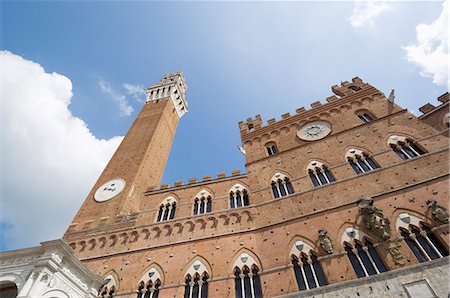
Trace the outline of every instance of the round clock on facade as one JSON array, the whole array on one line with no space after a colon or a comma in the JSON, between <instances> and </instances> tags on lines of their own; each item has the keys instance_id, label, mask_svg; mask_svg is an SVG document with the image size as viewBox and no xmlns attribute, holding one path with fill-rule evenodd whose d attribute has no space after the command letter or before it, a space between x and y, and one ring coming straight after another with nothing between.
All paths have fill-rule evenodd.
<instances>
[{"instance_id":1,"label":"round clock on facade","mask_svg":"<svg viewBox=\"0 0 450 298\"><path fill-rule=\"evenodd\" d=\"M96 191L94 195L94 199L98 202L103 202L111 199L118 194L124 189L126 184L124 180L119 178L114 179L110 180L99 187Z\"/></svg>"},{"instance_id":2,"label":"round clock on facade","mask_svg":"<svg viewBox=\"0 0 450 298\"><path fill-rule=\"evenodd\" d=\"M331 124L326 121L321 120L317 121L311 122L305 125L298 130L297 135L300 139L308 141L313 141L321 139L327 136L331 131Z\"/></svg>"}]
</instances>

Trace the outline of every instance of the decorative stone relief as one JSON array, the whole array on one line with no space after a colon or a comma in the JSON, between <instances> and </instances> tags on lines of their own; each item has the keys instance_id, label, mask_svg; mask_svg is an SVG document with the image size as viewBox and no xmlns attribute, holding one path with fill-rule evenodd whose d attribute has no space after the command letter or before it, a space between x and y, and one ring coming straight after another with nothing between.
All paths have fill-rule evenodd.
<instances>
[{"instance_id":1,"label":"decorative stone relief","mask_svg":"<svg viewBox=\"0 0 450 298\"><path fill-rule=\"evenodd\" d=\"M390 227L390 223L389 219L385 218L381 210L373 206L374 202L372 198L366 196L360 198L357 202L359 209L360 213L363 217L363 221L367 229L380 238L384 241L389 240L392 234Z\"/></svg>"},{"instance_id":2,"label":"decorative stone relief","mask_svg":"<svg viewBox=\"0 0 450 298\"><path fill-rule=\"evenodd\" d=\"M383 243L385 248L388 251L392 258L395 264L400 265L405 265L406 263L406 259L402 254L400 249L401 247L400 241L396 239L392 240L393 239L390 239Z\"/></svg>"},{"instance_id":3,"label":"decorative stone relief","mask_svg":"<svg viewBox=\"0 0 450 298\"><path fill-rule=\"evenodd\" d=\"M324 229L322 228L318 231L319 237L319 241L320 245L328 254L332 254L333 252L333 246L331 238L328 236L328 232Z\"/></svg>"},{"instance_id":4,"label":"decorative stone relief","mask_svg":"<svg viewBox=\"0 0 450 298\"><path fill-rule=\"evenodd\" d=\"M433 218L444 223L449 223L449 215L446 209L443 207L437 204L438 203L434 200L427 200L426 202L430 211L431 211Z\"/></svg>"},{"instance_id":5,"label":"decorative stone relief","mask_svg":"<svg viewBox=\"0 0 450 298\"><path fill-rule=\"evenodd\" d=\"M397 239L391 239L392 234L391 232L389 219L385 218L381 210L373 206L374 200L369 197L362 197L356 202L360 210L360 214L363 216L363 220L366 226L366 228L378 237L382 239L384 247L389 253L395 263L399 265L403 265L406 263L406 259L402 254L400 249L401 245Z\"/></svg>"}]
</instances>

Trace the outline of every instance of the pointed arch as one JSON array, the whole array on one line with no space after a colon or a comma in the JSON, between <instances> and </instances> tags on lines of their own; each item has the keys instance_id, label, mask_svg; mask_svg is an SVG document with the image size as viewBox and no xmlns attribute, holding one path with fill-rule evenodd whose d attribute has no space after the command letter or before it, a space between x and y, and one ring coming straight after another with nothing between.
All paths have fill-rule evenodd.
<instances>
[{"instance_id":1,"label":"pointed arch","mask_svg":"<svg viewBox=\"0 0 450 298\"><path fill-rule=\"evenodd\" d=\"M314 187L318 187L324 185L334 182L336 180L326 164L326 163L317 159L314 159L309 161L306 167L306 171L309 176Z\"/></svg>"},{"instance_id":2,"label":"pointed arch","mask_svg":"<svg viewBox=\"0 0 450 298\"><path fill-rule=\"evenodd\" d=\"M289 177L291 177L281 171L277 171L272 175L271 179L271 183L272 193L275 199L293 194L295 192Z\"/></svg>"},{"instance_id":3,"label":"pointed arch","mask_svg":"<svg viewBox=\"0 0 450 298\"><path fill-rule=\"evenodd\" d=\"M163 284L165 280L164 271L161 266L158 263L154 262L153 263L146 267L146 269L142 271L140 280L138 281L144 281L144 283L146 283L150 280L154 280L156 276L157 277L160 278Z\"/></svg>"},{"instance_id":4,"label":"pointed arch","mask_svg":"<svg viewBox=\"0 0 450 298\"><path fill-rule=\"evenodd\" d=\"M448 250L428 226L425 222L425 217L421 218L406 212L403 212L398 215L396 222L396 228L400 233L408 246L419 262L424 262L444 257L448 255Z\"/></svg>"},{"instance_id":5,"label":"pointed arch","mask_svg":"<svg viewBox=\"0 0 450 298\"><path fill-rule=\"evenodd\" d=\"M289 253L290 262L291 261L299 290L305 290L318 287L323 286L328 284L323 270L317 258L317 253L314 249L315 245L310 241L297 236L290 243L291 245Z\"/></svg>"},{"instance_id":6,"label":"pointed arch","mask_svg":"<svg viewBox=\"0 0 450 298\"><path fill-rule=\"evenodd\" d=\"M158 264L154 263L148 266L141 278L137 286L138 293L137 298L157 298L159 295L159 288L163 285L164 279L163 274L164 272Z\"/></svg>"},{"instance_id":7,"label":"pointed arch","mask_svg":"<svg viewBox=\"0 0 450 298\"><path fill-rule=\"evenodd\" d=\"M230 208L237 208L244 207L249 205L249 199L248 188L240 183L236 183L230 188L229 193L230 197L229 198L229 204Z\"/></svg>"},{"instance_id":8,"label":"pointed arch","mask_svg":"<svg viewBox=\"0 0 450 298\"><path fill-rule=\"evenodd\" d=\"M206 188L202 188L197 194L194 198L193 213L193 215L199 215L211 212L212 210L212 200L213 196L211 191L210 190Z\"/></svg>"},{"instance_id":9,"label":"pointed arch","mask_svg":"<svg viewBox=\"0 0 450 298\"><path fill-rule=\"evenodd\" d=\"M381 273L388 271L377 251L373 245L373 240L368 235L356 228L352 227L347 227L341 237L341 243L347 253L348 258L358 278Z\"/></svg>"},{"instance_id":10,"label":"pointed arch","mask_svg":"<svg viewBox=\"0 0 450 298\"><path fill-rule=\"evenodd\" d=\"M185 266L183 278L188 274L194 275L192 274L198 273L202 270L204 270L200 273L202 273L205 271L207 272L211 279L213 275L211 264L201 255L196 255L189 261L187 266ZM196 266L200 265L200 267Z\"/></svg>"},{"instance_id":11,"label":"pointed arch","mask_svg":"<svg viewBox=\"0 0 450 298\"><path fill-rule=\"evenodd\" d=\"M368 172L379 168L378 164L370 155L367 150L363 149L359 149L355 147L351 147L346 151L345 156L346 161L347 161L356 173L356 174L360 174Z\"/></svg>"},{"instance_id":12,"label":"pointed arch","mask_svg":"<svg viewBox=\"0 0 450 298\"><path fill-rule=\"evenodd\" d=\"M254 253L249 251L249 250L245 248L238 251L237 257L234 258L233 267L233 274L235 277L235 291L236 297L247 297L251 298L262 297L262 292L261 283L259 275L261 271L260 262Z\"/></svg>"},{"instance_id":13,"label":"pointed arch","mask_svg":"<svg viewBox=\"0 0 450 298\"><path fill-rule=\"evenodd\" d=\"M189 298L198 298L207 297L209 280L212 276L212 272L210 264L201 256L195 256L189 263L185 271L184 278L185 289L184 293L184 297Z\"/></svg>"},{"instance_id":14,"label":"pointed arch","mask_svg":"<svg viewBox=\"0 0 450 298\"><path fill-rule=\"evenodd\" d=\"M108 271L104 276L105 283L99 290L99 296L104 295L104 296L108 295L113 298L114 293L116 293L119 288L119 277L117 273L113 268L112 270Z\"/></svg>"},{"instance_id":15,"label":"pointed arch","mask_svg":"<svg viewBox=\"0 0 450 298\"><path fill-rule=\"evenodd\" d=\"M406 135L399 135L393 134L388 137L387 144L401 159L406 160L411 159L417 157L426 153L426 150L413 139L415 138L404 136Z\"/></svg>"},{"instance_id":16,"label":"pointed arch","mask_svg":"<svg viewBox=\"0 0 450 298\"><path fill-rule=\"evenodd\" d=\"M156 222L159 222L173 219L175 215L176 207L178 203L178 202L177 198L173 195L168 195L163 199L159 205L159 208L156 219Z\"/></svg>"}]
</instances>

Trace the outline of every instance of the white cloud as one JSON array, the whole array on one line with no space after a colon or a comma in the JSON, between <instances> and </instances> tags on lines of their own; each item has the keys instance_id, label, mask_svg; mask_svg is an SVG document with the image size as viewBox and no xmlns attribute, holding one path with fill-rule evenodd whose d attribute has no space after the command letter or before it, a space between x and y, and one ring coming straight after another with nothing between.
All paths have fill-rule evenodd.
<instances>
[{"instance_id":1,"label":"white cloud","mask_svg":"<svg viewBox=\"0 0 450 298\"><path fill-rule=\"evenodd\" d=\"M420 23L416 28L416 42L402 48L406 51L406 55L408 62L413 63L421 68L420 75L427 77L431 77L436 85L446 86L450 89L449 74L449 65L450 61L449 48L449 27L450 1L446 0L443 4L443 9L440 15L435 21L429 24Z\"/></svg>"},{"instance_id":2,"label":"white cloud","mask_svg":"<svg viewBox=\"0 0 450 298\"><path fill-rule=\"evenodd\" d=\"M97 139L82 120L72 115L68 107L72 97L72 84L69 78L56 73L48 73L38 64L6 51L1 51L2 91L2 153L1 157L2 181L0 215L0 229L8 248L16 248L36 245L40 242L61 237L95 181L121 141L123 137L114 137L108 140Z\"/></svg>"},{"instance_id":3,"label":"white cloud","mask_svg":"<svg viewBox=\"0 0 450 298\"><path fill-rule=\"evenodd\" d=\"M351 16L350 16L349 20L352 26L356 28L366 26L375 27L375 19L381 15L384 12L388 10L392 7L390 3L377 1L355 1Z\"/></svg>"},{"instance_id":4,"label":"white cloud","mask_svg":"<svg viewBox=\"0 0 450 298\"><path fill-rule=\"evenodd\" d=\"M132 96L136 101L140 102L144 102L145 100L145 90L143 85L141 84L133 85L128 83L124 83L122 86L126 91L128 95Z\"/></svg>"},{"instance_id":5,"label":"white cloud","mask_svg":"<svg viewBox=\"0 0 450 298\"><path fill-rule=\"evenodd\" d=\"M101 78L98 82L98 83L103 93L105 93L109 95L116 101L119 106L121 116L130 116L133 111L133 107L129 105L127 100L125 96L115 91L110 84L102 79Z\"/></svg>"}]
</instances>

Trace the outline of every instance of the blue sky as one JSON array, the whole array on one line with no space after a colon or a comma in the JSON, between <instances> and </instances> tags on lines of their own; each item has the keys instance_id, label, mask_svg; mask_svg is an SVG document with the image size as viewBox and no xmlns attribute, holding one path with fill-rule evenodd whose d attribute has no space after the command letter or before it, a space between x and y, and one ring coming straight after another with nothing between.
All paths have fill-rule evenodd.
<instances>
[{"instance_id":1,"label":"blue sky","mask_svg":"<svg viewBox=\"0 0 450 298\"><path fill-rule=\"evenodd\" d=\"M245 171L244 158L236 148L240 141L238 122L260 113L265 121L296 109L331 95L331 86L358 76L388 94L392 88L396 90L396 102L416 113L419 107L430 101L436 104L436 97L446 92L448 85L448 28L441 25L448 23L448 12L443 14L443 2L261 2L54 2L4 1L2 5L2 32L1 49L6 50L10 68L1 66L12 80L4 81L5 89L20 88L23 94L6 90L3 100L2 206L0 226L0 250L36 245L40 242L61 237L120 140L129 127L142 106L140 92L128 93L123 84L140 88L159 81L163 74L182 69L189 87L187 94L190 111L180 122L162 183L167 183L239 169ZM47 94L54 94L65 104L53 106ZM82 144L87 137L96 154L79 153L90 146ZM32 111L19 104L27 95ZM20 64L31 68L18 75L15 71ZM36 77L42 77L45 83L33 88ZM33 101L33 91L42 99L42 106ZM66 126L70 137L67 141L62 137ZM58 73L61 77L46 78L49 73ZM61 120L59 115L67 113L72 114ZM20 217L8 215L20 211Z\"/></svg>"}]
</instances>

